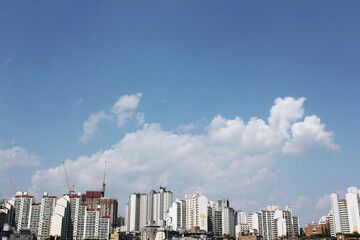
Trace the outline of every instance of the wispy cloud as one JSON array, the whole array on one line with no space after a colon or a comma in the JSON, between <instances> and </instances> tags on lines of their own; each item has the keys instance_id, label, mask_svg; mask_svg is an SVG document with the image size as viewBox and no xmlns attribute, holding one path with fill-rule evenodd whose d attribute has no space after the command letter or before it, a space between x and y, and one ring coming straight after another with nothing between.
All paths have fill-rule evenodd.
<instances>
[{"instance_id":1,"label":"wispy cloud","mask_svg":"<svg viewBox=\"0 0 360 240\"><path fill-rule=\"evenodd\" d=\"M83 143L87 143L89 139L93 137L98 129L99 123L104 120L110 120L114 118L116 119L118 127L122 127L130 120L135 116L136 119L139 125L144 124L145 120L144 113L137 113L135 115L135 111L138 106L140 99L142 95L141 93L130 95L124 95L119 98L111 108L110 111L106 112L102 110L94 114L91 114L87 121L83 122L83 133L79 140ZM83 101L82 98L78 102L78 104Z\"/></svg>"},{"instance_id":2,"label":"wispy cloud","mask_svg":"<svg viewBox=\"0 0 360 240\"><path fill-rule=\"evenodd\" d=\"M77 100L77 105L79 105L83 103L84 102L83 98L81 98Z\"/></svg>"},{"instance_id":3,"label":"wispy cloud","mask_svg":"<svg viewBox=\"0 0 360 240\"><path fill-rule=\"evenodd\" d=\"M138 112L136 115L136 119L139 126L144 124L145 122L145 117L143 112Z\"/></svg>"},{"instance_id":4,"label":"wispy cloud","mask_svg":"<svg viewBox=\"0 0 360 240\"><path fill-rule=\"evenodd\" d=\"M8 67L6 66L8 65L13 61L15 60L13 58L9 58L7 59L6 60L1 63L3 64L0 64L0 69Z\"/></svg>"},{"instance_id":5,"label":"wispy cloud","mask_svg":"<svg viewBox=\"0 0 360 240\"><path fill-rule=\"evenodd\" d=\"M13 61L13 58L10 58L4 61L6 62L3 63L8 64Z\"/></svg>"},{"instance_id":6,"label":"wispy cloud","mask_svg":"<svg viewBox=\"0 0 360 240\"><path fill-rule=\"evenodd\" d=\"M111 116L106 115L103 110L100 111L94 114L91 114L88 120L83 123L83 134L80 139L82 143L87 143L88 140L95 135L95 133L98 129L98 124L103 120L107 120L111 119Z\"/></svg>"}]
</instances>

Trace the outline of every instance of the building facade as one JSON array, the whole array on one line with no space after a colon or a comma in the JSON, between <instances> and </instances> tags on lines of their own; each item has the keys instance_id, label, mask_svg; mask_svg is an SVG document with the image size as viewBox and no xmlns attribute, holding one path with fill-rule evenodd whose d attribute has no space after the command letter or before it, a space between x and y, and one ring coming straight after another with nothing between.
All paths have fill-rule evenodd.
<instances>
[{"instance_id":1,"label":"building facade","mask_svg":"<svg viewBox=\"0 0 360 240\"><path fill-rule=\"evenodd\" d=\"M224 207L222 211L222 234L230 236L235 237L235 212L233 208L229 207Z\"/></svg>"},{"instance_id":2,"label":"building facade","mask_svg":"<svg viewBox=\"0 0 360 240\"><path fill-rule=\"evenodd\" d=\"M185 195L186 207L186 229L189 230L193 229L195 227L199 227L199 229L204 231L208 231L208 201L207 197L203 196L200 191L196 191L196 193L194 194L187 194Z\"/></svg>"}]
</instances>

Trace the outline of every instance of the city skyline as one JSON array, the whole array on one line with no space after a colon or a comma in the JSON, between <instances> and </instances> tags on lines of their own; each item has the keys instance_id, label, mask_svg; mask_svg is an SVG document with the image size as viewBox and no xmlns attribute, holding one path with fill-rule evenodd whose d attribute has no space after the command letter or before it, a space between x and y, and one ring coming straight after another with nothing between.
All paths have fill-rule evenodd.
<instances>
[{"instance_id":1,"label":"city skyline","mask_svg":"<svg viewBox=\"0 0 360 240\"><path fill-rule=\"evenodd\" d=\"M306 3L300 1L250 2L185 1L177 2L156 1L152 4L135 2L90 3L83 1L76 2L18 3L3 0L0 4L0 22L2 37L0 41L0 198L10 198L14 193L8 178L13 180L16 189L41 196L45 191L58 196L68 191L62 161L66 164L70 185L75 185L75 192L101 189L104 175L104 164L107 160L106 187L107 196L117 197L120 207L125 204L129 194L165 186L174 192L174 199L199 189L210 199L228 198L235 209L251 211L265 209L268 204L291 205L303 225L307 222L316 221L328 213L331 192L343 193L348 186L359 186L356 177L359 164L358 139L360 115L359 78L360 35L358 27L360 3L351 1L345 3L322 1Z\"/></svg>"},{"instance_id":2,"label":"city skyline","mask_svg":"<svg viewBox=\"0 0 360 240\"><path fill-rule=\"evenodd\" d=\"M177 198L173 202L173 192L161 186L159 192L150 189L149 194L143 193L134 193L129 196L124 217L117 215L118 202L116 198L104 197L104 191L86 191L86 194L71 194L71 190L62 197L50 196L45 192L42 197L40 203L36 203L34 197L25 192L17 192L16 196L1 204L2 225L4 221L15 230L29 230L40 239L47 239L51 234L64 238L68 237L78 239L89 237L98 237L106 240L111 232L136 233L146 234L149 229L165 227L169 230L181 232L194 232L201 231L208 234L218 236L225 234L233 236L248 232L269 240L285 237L296 237L305 232L306 236L320 234L334 237L338 234L357 234L360 227L359 197L360 191L357 187L352 186L347 189L346 199L340 199L338 193L331 193L331 209L327 215L322 217L318 223L307 223L304 231L300 231L299 218L295 215L291 206L286 205L283 211L278 205L268 205L266 209L262 209L250 213L243 210L236 210L231 205L229 199L225 198L216 201L210 200L199 191L192 194L185 194L185 201Z\"/></svg>"}]
</instances>

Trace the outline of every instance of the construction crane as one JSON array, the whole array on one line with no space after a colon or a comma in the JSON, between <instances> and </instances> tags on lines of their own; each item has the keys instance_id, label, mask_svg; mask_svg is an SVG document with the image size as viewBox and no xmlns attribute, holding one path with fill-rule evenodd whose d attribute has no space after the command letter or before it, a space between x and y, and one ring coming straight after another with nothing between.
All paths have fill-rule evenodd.
<instances>
[{"instance_id":1,"label":"construction crane","mask_svg":"<svg viewBox=\"0 0 360 240\"><path fill-rule=\"evenodd\" d=\"M73 184L71 188L69 182L66 168L65 163L64 161L63 164L63 165L65 172L66 179L69 192L69 196L72 194L70 193L74 193L74 186Z\"/></svg>"},{"instance_id":2,"label":"construction crane","mask_svg":"<svg viewBox=\"0 0 360 240\"><path fill-rule=\"evenodd\" d=\"M10 182L15 193L16 196L16 190L12 180L10 179L12 178L9 178Z\"/></svg>"},{"instance_id":3,"label":"construction crane","mask_svg":"<svg viewBox=\"0 0 360 240\"><path fill-rule=\"evenodd\" d=\"M103 195L105 193L105 189L106 183L105 184L106 172L106 167L107 161L105 160L104 175L103 184L103 188L102 189Z\"/></svg>"}]
</instances>

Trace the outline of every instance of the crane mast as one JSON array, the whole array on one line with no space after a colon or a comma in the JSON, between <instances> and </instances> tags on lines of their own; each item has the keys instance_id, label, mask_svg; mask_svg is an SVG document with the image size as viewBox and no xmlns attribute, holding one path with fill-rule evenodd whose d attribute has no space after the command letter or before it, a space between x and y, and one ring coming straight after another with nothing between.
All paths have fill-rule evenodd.
<instances>
[{"instance_id":1,"label":"crane mast","mask_svg":"<svg viewBox=\"0 0 360 240\"><path fill-rule=\"evenodd\" d=\"M101 185L103 185L102 189L103 195L105 193L105 189L106 183L105 184L106 172L106 167L107 161L105 160L104 175L103 184Z\"/></svg>"},{"instance_id":2,"label":"crane mast","mask_svg":"<svg viewBox=\"0 0 360 240\"><path fill-rule=\"evenodd\" d=\"M10 182L15 193L16 196L16 190L12 180L10 179L12 178L9 178Z\"/></svg>"},{"instance_id":3,"label":"crane mast","mask_svg":"<svg viewBox=\"0 0 360 240\"><path fill-rule=\"evenodd\" d=\"M69 182L66 168L65 163L64 161L63 164L63 165L65 173L67 184L69 192L69 196L72 194L70 193L74 193L74 186L73 184L71 188Z\"/></svg>"}]
</instances>

